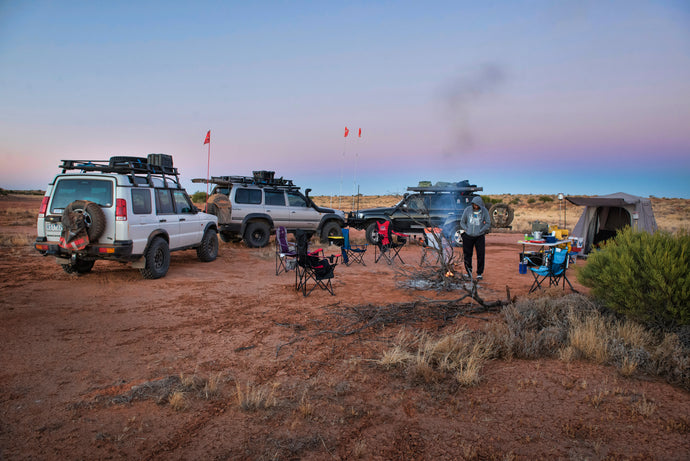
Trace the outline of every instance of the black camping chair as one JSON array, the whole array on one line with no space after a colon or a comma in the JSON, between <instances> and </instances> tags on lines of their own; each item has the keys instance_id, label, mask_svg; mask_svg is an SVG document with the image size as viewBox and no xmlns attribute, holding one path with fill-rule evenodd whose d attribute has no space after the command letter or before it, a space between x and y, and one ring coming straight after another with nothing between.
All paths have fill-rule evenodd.
<instances>
[{"instance_id":1,"label":"black camping chair","mask_svg":"<svg viewBox=\"0 0 690 461\"><path fill-rule=\"evenodd\" d=\"M397 258L402 264L405 264L399 253L407 242L409 236L395 232L390 229L391 221L383 221L377 222L378 236L375 248L375 263L378 263L383 257L390 266Z\"/></svg>"},{"instance_id":2,"label":"black camping chair","mask_svg":"<svg viewBox=\"0 0 690 461\"><path fill-rule=\"evenodd\" d=\"M296 291L302 291L304 297L308 296L314 289L318 287L329 292L331 295L335 295L332 284L332 279L334 276L334 269L337 265L337 256L333 255L328 258L324 257L322 248L310 252L308 248L309 236L306 232L297 230L296 234L297 238L297 261L295 287ZM310 283L313 283L311 288L307 288Z\"/></svg>"}]
</instances>

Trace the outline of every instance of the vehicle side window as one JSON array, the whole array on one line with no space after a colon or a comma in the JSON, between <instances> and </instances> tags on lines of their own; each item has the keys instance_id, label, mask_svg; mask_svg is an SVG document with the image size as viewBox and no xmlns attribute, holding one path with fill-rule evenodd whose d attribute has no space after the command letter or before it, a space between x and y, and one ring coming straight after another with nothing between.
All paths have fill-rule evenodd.
<instances>
[{"instance_id":1,"label":"vehicle side window","mask_svg":"<svg viewBox=\"0 0 690 461\"><path fill-rule=\"evenodd\" d=\"M268 205L281 206L285 206L285 199L283 191L279 191L265 190L265 204Z\"/></svg>"},{"instance_id":2,"label":"vehicle side window","mask_svg":"<svg viewBox=\"0 0 690 461\"><path fill-rule=\"evenodd\" d=\"M170 214L174 213L173 203L171 195L169 189L156 189L156 208L157 214Z\"/></svg>"},{"instance_id":3,"label":"vehicle side window","mask_svg":"<svg viewBox=\"0 0 690 461\"><path fill-rule=\"evenodd\" d=\"M287 192L288 200L290 206L293 207L307 207L307 204L305 198L298 194L299 193L291 192Z\"/></svg>"},{"instance_id":4,"label":"vehicle side window","mask_svg":"<svg viewBox=\"0 0 690 461\"><path fill-rule=\"evenodd\" d=\"M425 212L426 210L423 197L419 196L410 196L407 202L408 210L412 211L421 212Z\"/></svg>"},{"instance_id":5,"label":"vehicle side window","mask_svg":"<svg viewBox=\"0 0 690 461\"><path fill-rule=\"evenodd\" d=\"M431 197L430 208L434 210L449 210L453 208L453 203L451 194L438 194Z\"/></svg>"},{"instance_id":6,"label":"vehicle side window","mask_svg":"<svg viewBox=\"0 0 690 461\"><path fill-rule=\"evenodd\" d=\"M236 192L235 198L235 202L241 204L261 204L262 195L261 190L257 189L253 189L239 188Z\"/></svg>"},{"instance_id":7,"label":"vehicle side window","mask_svg":"<svg viewBox=\"0 0 690 461\"><path fill-rule=\"evenodd\" d=\"M151 203L151 197L150 190L146 189L133 188L131 189L132 203L132 209L134 214L150 214L152 210Z\"/></svg>"},{"instance_id":8,"label":"vehicle side window","mask_svg":"<svg viewBox=\"0 0 690 461\"><path fill-rule=\"evenodd\" d=\"M178 213L185 214L190 214L194 212L194 208L191 202L187 196L183 191L179 190L174 190L173 195L175 203L175 207Z\"/></svg>"}]
</instances>

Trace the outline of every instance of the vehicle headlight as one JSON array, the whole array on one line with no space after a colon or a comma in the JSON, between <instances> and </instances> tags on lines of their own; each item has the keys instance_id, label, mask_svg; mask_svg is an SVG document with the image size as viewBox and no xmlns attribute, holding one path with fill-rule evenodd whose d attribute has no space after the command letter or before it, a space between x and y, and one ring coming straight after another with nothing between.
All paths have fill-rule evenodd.
<instances>
[{"instance_id":1,"label":"vehicle headlight","mask_svg":"<svg viewBox=\"0 0 690 461\"><path fill-rule=\"evenodd\" d=\"M359 212L357 214L357 218L362 219L364 217L363 213Z\"/></svg>"}]
</instances>

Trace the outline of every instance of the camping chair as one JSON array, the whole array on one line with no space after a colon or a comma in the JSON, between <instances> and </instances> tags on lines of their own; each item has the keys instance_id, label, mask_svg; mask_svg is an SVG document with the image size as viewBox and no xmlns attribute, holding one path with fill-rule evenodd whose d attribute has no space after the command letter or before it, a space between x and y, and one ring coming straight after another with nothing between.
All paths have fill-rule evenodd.
<instances>
[{"instance_id":1,"label":"camping chair","mask_svg":"<svg viewBox=\"0 0 690 461\"><path fill-rule=\"evenodd\" d=\"M307 233L302 231L297 231L297 260L295 286L296 291L302 291L303 296L307 296L317 287L327 291L332 295L335 295L331 282L334 275L334 269L337 264L337 256L332 255L328 258L324 257L323 249L319 249L312 251L308 251L308 245L309 237ZM311 281L313 284L310 289L307 288Z\"/></svg>"},{"instance_id":2,"label":"camping chair","mask_svg":"<svg viewBox=\"0 0 690 461\"><path fill-rule=\"evenodd\" d=\"M377 222L378 237L375 248L375 263L378 263L383 257L389 265L393 263L396 258L403 264L405 264L400 255L400 251L407 242L408 237L407 235L395 232L390 229L391 221L385 221ZM393 238L395 235L395 241Z\"/></svg>"},{"instance_id":3,"label":"camping chair","mask_svg":"<svg viewBox=\"0 0 690 461\"><path fill-rule=\"evenodd\" d=\"M443 233L441 228L424 228L424 239L422 242L422 254L420 262L420 266L425 265L440 265L442 261L446 264L450 263L453 257L453 248L447 237Z\"/></svg>"},{"instance_id":4,"label":"camping chair","mask_svg":"<svg viewBox=\"0 0 690 461\"><path fill-rule=\"evenodd\" d=\"M349 232L349 228L343 228L342 233L344 240L342 248L342 255L344 264L348 266L353 263L358 263L365 265L363 258L367 249L368 244L360 245L353 245L350 243Z\"/></svg>"},{"instance_id":5,"label":"camping chair","mask_svg":"<svg viewBox=\"0 0 690 461\"><path fill-rule=\"evenodd\" d=\"M568 279L566 274L569 259L567 249L554 248L546 255L546 259L542 265L538 267L530 267L534 280L529 292L530 293L542 288L542 285L548 278L549 286L558 286L562 278L564 290L566 281L573 292L576 292L571 283Z\"/></svg>"},{"instance_id":6,"label":"camping chair","mask_svg":"<svg viewBox=\"0 0 690 461\"><path fill-rule=\"evenodd\" d=\"M287 232L284 226L279 226L276 230L275 252L276 270L276 276L283 272L286 272L295 268L297 255L296 244L293 242L288 242L287 237Z\"/></svg>"}]
</instances>

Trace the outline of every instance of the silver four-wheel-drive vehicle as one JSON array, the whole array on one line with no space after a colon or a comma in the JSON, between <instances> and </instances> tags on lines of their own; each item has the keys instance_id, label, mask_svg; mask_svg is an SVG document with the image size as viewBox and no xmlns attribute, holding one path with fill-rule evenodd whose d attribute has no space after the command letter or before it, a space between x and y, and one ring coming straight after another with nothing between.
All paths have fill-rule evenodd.
<instances>
[{"instance_id":1,"label":"silver four-wheel-drive vehicle","mask_svg":"<svg viewBox=\"0 0 690 461\"><path fill-rule=\"evenodd\" d=\"M145 278L153 279L165 276L170 265L170 251L189 249L196 249L199 260L206 262L215 260L218 253L217 220L215 216L200 212L194 205L180 184L178 170L173 166L172 157L164 154L151 154L147 157L112 157L108 160L62 160L61 171L48 186L39 211L35 247L41 254L53 256L67 273L88 273L98 259L132 263L133 268L139 268Z\"/></svg>"},{"instance_id":2,"label":"silver four-wheel-drive vehicle","mask_svg":"<svg viewBox=\"0 0 690 461\"><path fill-rule=\"evenodd\" d=\"M472 200L484 188L474 185L470 185L469 181L465 180L455 183L438 183L434 186L429 182L422 182L419 186L406 188L413 193L406 193L398 204L392 207L373 208L354 211L349 213L347 223L349 227L366 230L366 238L371 243L375 243L378 238L376 221L391 220L393 231L410 234L422 234L425 227L440 227L452 243L458 246L462 244L461 231L459 223L465 208L470 205ZM492 220L492 227L508 227L513 220L513 211L509 206L502 204L494 204L489 210Z\"/></svg>"},{"instance_id":3,"label":"silver four-wheel-drive vehicle","mask_svg":"<svg viewBox=\"0 0 690 461\"><path fill-rule=\"evenodd\" d=\"M292 180L276 178L274 171L254 171L252 176L214 176L208 181L203 178L192 179L196 183L208 183L215 184L208 200L208 212L217 216L221 239L226 242L243 239L248 247L263 247L267 245L275 228L282 225L290 232L305 230L312 234L318 234L323 243L327 241L329 236L341 236L345 220L344 212L317 206L308 195L311 189L306 189L304 195L299 191L300 187L294 185Z\"/></svg>"}]
</instances>

